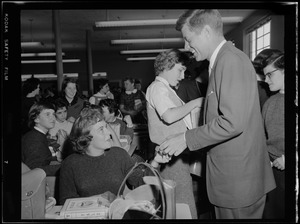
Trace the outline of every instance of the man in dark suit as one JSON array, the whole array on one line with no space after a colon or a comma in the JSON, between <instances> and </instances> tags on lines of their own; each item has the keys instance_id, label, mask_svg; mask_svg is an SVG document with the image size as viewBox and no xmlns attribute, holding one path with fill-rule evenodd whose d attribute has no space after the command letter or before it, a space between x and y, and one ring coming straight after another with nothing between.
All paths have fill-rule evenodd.
<instances>
[{"instance_id":1,"label":"man in dark suit","mask_svg":"<svg viewBox=\"0 0 300 224\"><path fill-rule=\"evenodd\" d=\"M226 41L223 35L223 26L221 16L217 10L191 10L184 13L177 22L176 29L182 32L185 43L185 48L192 52L197 62L206 59L210 61L209 70L209 81L204 106L204 112L203 125L167 139L160 147L166 154L177 156L187 147L192 151L202 149L208 149L206 171L208 198L214 206L217 219L261 219L267 193L276 187L266 147L266 141L263 128L258 95L256 75L252 64L248 56L234 46L231 41Z\"/></svg>"}]
</instances>

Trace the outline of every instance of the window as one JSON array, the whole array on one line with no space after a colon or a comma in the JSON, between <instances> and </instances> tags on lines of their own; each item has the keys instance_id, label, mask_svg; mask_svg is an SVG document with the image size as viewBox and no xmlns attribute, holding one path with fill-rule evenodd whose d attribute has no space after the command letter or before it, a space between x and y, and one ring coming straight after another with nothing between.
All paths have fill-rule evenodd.
<instances>
[{"instance_id":1,"label":"window","mask_svg":"<svg viewBox=\"0 0 300 224\"><path fill-rule=\"evenodd\" d=\"M264 49L269 48L270 48L270 30L271 22L270 20L265 23L257 28L256 28L249 33L250 37L250 52L251 60L254 60L255 56L261 51Z\"/></svg>"}]
</instances>

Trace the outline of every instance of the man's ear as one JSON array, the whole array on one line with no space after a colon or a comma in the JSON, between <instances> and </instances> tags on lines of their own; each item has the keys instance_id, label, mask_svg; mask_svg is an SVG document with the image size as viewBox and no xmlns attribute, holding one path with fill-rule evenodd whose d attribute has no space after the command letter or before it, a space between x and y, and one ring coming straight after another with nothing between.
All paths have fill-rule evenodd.
<instances>
[{"instance_id":1,"label":"man's ear","mask_svg":"<svg viewBox=\"0 0 300 224\"><path fill-rule=\"evenodd\" d=\"M203 34L206 36L210 36L212 32L212 30L210 26L209 25L205 25L202 30L202 32L205 32Z\"/></svg>"}]
</instances>

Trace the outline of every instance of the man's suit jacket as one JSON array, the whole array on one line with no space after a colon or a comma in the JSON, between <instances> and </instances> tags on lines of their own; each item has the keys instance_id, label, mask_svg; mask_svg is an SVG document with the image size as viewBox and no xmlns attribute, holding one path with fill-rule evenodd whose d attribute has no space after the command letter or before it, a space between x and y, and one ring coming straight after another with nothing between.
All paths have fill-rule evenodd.
<instances>
[{"instance_id":1,"label":"man's suit jacket","mask_svg":"<svg viewBox=\"0 0 300 224\"><path fill-rule=\"evenodd\" d=\"M275 188L275 183L266 147L266 142L260 108L257 85L256 74L250 60L247 55L233 46L231 42L227 42L221 48L217 56L210 75L204 107L204 125L186 132L186 141L188 146L191 151L203 148L208 149L207 156L207 168L206 172L207 182L207 189L210 202L215 205L228 208L237 208L247 206L252 204L262 197L266 193Z\"/></svg>"}]
</instances>

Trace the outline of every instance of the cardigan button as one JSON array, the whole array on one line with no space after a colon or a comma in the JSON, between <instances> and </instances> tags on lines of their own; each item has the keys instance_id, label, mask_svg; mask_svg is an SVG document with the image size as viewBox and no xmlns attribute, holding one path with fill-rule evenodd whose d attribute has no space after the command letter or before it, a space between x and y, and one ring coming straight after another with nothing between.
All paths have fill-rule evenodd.
<instances>
[{"instance_id":1,"label":"cardigan button","mask_svg":"<svg viewBox=\"0 0 300 224\"><path fill-rule=\"evenodd\" d=\"M30 191L26 193L26 196L31 196L33 193L33 191Z\"/></svg>"}]
</instances>

